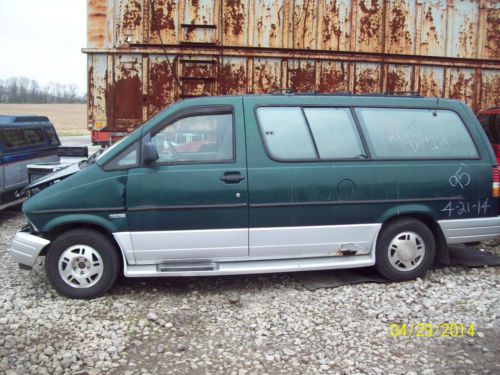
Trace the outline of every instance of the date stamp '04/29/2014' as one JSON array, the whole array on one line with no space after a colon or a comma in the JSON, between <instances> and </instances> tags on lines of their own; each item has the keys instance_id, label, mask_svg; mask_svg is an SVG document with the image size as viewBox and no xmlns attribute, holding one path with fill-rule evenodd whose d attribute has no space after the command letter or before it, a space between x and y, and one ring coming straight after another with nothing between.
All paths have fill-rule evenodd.
<instances>
[{"instance_id":1,"label":"date stamp '04/29/2014'","mask_svg":"<svg viewBox=\"0 0 500 375\"><path fill-rule=\"evenodd\" d=\"M476 334L474 322L470 324L458 323L452 323L446 322L437 324L429 323L410 323L408 324L404 323L400 324L394 323L390 325L389 330L390 336L395 337L405 337L428 338L436 338L441 337L446 338L469 337L474 337Z\"/></svg>"}]
</instances>

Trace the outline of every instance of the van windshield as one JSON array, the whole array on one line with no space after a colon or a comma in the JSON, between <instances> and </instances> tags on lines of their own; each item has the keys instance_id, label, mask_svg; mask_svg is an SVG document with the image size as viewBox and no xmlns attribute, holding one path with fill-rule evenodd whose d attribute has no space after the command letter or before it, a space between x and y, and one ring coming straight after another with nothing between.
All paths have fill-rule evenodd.
<instances>
[{"instance_id":1,"label":"van windshield","mask_svg":"<svg viewBox=\"0 0 500 375\"><path fill-rule=\"evenodd\" d=\"M139 131L140 132L141 131L141 127L139 127L132 132L115 143L111 146L105 149L102 148L93 154L86 160L80 162L79 167L83 168L92 163L100 159L106 155L114 150L128 138L132 135Z\"/></svg>"},{"instance_id":2,"label":"van windshield","mask_svg":"<svg viewBox=\"0 0 500 375\"><path fill-rule=\"evenodd\" d=\"M110 152L115 149L126 139L131 135L129 135L121 139L115 143L111 146L105 149L102 149L102 148L95 154L93 156L95 155L95 160L98 160Z\"/></svg>"}]
</instances>

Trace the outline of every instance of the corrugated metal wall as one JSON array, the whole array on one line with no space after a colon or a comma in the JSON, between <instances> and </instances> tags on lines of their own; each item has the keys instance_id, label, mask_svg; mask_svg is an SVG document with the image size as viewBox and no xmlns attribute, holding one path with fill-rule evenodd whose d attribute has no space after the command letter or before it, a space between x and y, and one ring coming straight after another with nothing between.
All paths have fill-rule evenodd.
<instances>
[{"instance_id":1,"label":"corrugated metal wall","mask_svg":"<svg viewBox=\"0 0 500 375\"><path fill-rule=\"evenodd\" d=\"M315 91L320 92L349 91L356 93L389 92L417 92L421 95L449 97L463 100L475 110L500 104L500 2L496 0L175 0L88 0L88 37L89 83L89 124L107 127L108 131L129 131L168 104L182 97L222 94L261 93L287 87L299 92Z\"/></svg>"}]
</instances>

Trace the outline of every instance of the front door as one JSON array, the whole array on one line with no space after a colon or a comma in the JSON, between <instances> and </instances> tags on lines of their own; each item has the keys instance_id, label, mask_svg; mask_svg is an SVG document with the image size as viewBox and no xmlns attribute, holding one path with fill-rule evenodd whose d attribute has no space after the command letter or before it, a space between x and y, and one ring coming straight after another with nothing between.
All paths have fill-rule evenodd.
<instances>
[{"instance_id":1,"label":"front door","mask_svg":"<svg viewBox=\"0 0 500 375\"><path fill-rule=\"evenodd\" d=\"M246 158L242 98L225 98L224 102L215 99L213 105L207 104L211 99L204 100L204 105L179 110L149 134L143 135L144 140L149 140L157 146L159 157L155 163L131 170L128 179L126 196L128 211L127 215L136 262L140 265L173 261L211 261L235 259L248 256L248 196Z\"/></svg>"}]
</instances>

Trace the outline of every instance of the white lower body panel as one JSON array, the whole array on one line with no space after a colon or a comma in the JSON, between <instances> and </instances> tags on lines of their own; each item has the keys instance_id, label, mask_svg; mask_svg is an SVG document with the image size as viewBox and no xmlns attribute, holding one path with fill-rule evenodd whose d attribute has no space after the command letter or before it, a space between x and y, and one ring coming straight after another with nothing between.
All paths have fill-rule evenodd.
<instances>
[{"instance_id":1,"label":"white lower body panel","mask_svg":"<svg viewBox=\"0 0 500 375\"><path fill-rule=\"evenodd\" d=\"M123 232L114 234L125 258L124 271L125 276L136 277L159 276L197 276L286 272L346 268L365 267L375 264L375 256L374 247L381 224L263 228L171 231L157 232Z\"/></svg>"},{"instance_id":2,"label":"white lower body panel","mask_svg":"<svg viewBox=\"0 0 500 375\"><path fill-rule=\"evenodd\" d=\"M125 265L123 274L127 277L150 277L173 276L215 276L228 275L249 274L270 273L289 272L319 270L355 268L373 266L375 263L374 251L371 255L353 256L344 256L290 259L282 259L223 262L217 263L216 269L210 270L191 270L164 272L160 271L160 265L137 265L135 266Z\"/></svg>"},{"instance_id":3,"label":"white lower body panel","mask_svg":"<svg viewBox=\"0 0 500 375\"><path fill-rule=\"evenodd\" d=\"M355 224L351 225L313 226L289 227L261 228L251 228L249 232L250 258L287 258L333 256L340 255L344 251L350 251L357 255L364 255L369 254L373 243L376 236L381 227L381 224Z\"/></svg>"},{"instance_id":4,"label":"white lower body panel","mask_svg":"<svg viewBox=\"0 0 500 375\"><path fill-rule=\"evenodd\" d=\"M448 244L457 244L462 243L482 241L494 239L500 237L500 216L495 217L476 218L466 219L442 220L438 222L442 230Z\"/></svg>"},{"instance_id":5,"label":"white lower body panel","mask_svg":"<svg viewBox=\"0 0 500 375\"><path fill-rule=\"evenodd\" d=\"M137 264L149 264L172 260L209 259L248 257L248 228L233 229L193 230L167 231L143 232L130 232L130 239L134 257Z\"/></svg>"}]
</instances>

